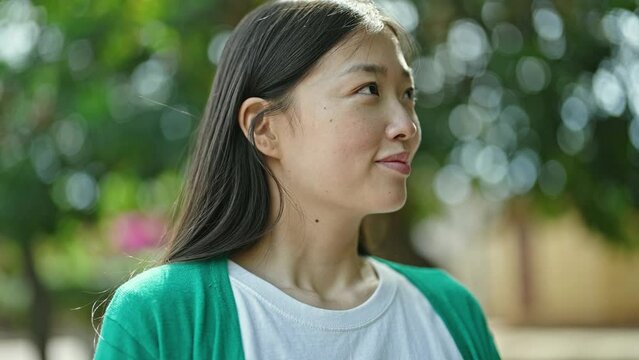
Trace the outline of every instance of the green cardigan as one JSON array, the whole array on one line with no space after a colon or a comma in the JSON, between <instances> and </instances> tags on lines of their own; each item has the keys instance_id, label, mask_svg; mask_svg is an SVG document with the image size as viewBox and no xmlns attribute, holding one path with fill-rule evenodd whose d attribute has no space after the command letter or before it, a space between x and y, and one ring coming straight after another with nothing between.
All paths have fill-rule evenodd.
<instances>
[{"instance_id":1,"label":"green cardigan","mask_svg":"<svg viewBox=\"0 0 639 360\"><path fill-rule=\"evenodd\" d=\"M227 269L227 258L213 260L168 264L149 269L132 278L117 289L105 313L94 359L244 359L239 321ZM441 270L409 266L374 257L402 274L424 294L447 327L464 359L499 359L499 355L479 304L470 292L445 272Z\"/></svg>"}]
</instances>

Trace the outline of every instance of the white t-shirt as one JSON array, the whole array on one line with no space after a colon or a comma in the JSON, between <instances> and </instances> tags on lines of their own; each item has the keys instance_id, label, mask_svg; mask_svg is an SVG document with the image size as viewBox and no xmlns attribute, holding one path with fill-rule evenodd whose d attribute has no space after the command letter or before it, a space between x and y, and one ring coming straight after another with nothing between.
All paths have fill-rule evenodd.
<instances>
[{"instance_id":1,"label":"white t-shirt","mask_svg":"<svg viewBox=\"0 0 639 360\"><path fill-rule=\"evenodd\" d=\"M238 311L244 352L246 360L259 359L328 359L332 360L349 359L421 359L449 359L454 360L462 358L448 330L429 302L418 289L404 277L386 265L370 257L365 257L374 267L379 277L379 284L372 296L360 305L348 310L332 310L319 308L303 303L287 294L272 284L248 271L229 259L228 264L230 280Z\"/></svg>"}]
</instances>

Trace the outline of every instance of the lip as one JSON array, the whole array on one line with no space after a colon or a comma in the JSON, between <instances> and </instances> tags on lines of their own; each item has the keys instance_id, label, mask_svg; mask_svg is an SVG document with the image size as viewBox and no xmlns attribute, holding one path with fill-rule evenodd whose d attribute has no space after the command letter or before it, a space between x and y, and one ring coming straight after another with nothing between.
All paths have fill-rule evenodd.
<instances>
[{"instance_id":1,"label":"lip","mask_svg":"<svg viewBox=\"0 0 639 360\"><path fill-rule=\"evenodd\" d=\"M409 152L405 151L403 152L397 153L375 161L378 162L398 162L407 163L408 161L409 156Z\"/></svg>"},{"instance_id":2,"label":"lip","mask_svg":"<svg viewBox=\"0 0 639 360\"><path fill-rule=\"evenodd\" d=\"M411 172L411 167L409 163L408 165L409 152L400 152L402 153L397 153L386 157L380 160L377 160L376 163L399 172L406 175Z\"/></svg>"},{"instance_id":3,"label":"lip","mask_svg":"<svg viewBox=\"0 0 639 360\"><path fill-rule=\"evenodd\" d=\"M406 175L410 174L411 170L411 166L406 163L400 162L389 162L385 161L383 162L376 162L381 165L386 167L397 171L405 175Z\"/></svg>"}]
</instances>

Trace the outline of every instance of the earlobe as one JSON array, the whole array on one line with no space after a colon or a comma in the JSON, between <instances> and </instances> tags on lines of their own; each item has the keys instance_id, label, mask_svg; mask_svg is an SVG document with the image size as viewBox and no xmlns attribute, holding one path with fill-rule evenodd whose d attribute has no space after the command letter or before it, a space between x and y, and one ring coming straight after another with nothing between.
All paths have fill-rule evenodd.
<instances>
[{"instance_id":1,"label":"earlobe","mask_svg":"<svg viewBox=\"0 0 639 360\"><path fill-rule=\"evenodd\" d=\"M239 109L238 120L239 125L246 139L250 142L249 130L252 123L258 116L262 118L255 120L254 137L254 143L256 148L263 154L267 156L277 158L279 157L277 139L278 139L273 124L275 117L271 116L263 115L263 111L269 106L269 102L259 97L250 97L243 101Z\"/></svg>"}]
</instances>

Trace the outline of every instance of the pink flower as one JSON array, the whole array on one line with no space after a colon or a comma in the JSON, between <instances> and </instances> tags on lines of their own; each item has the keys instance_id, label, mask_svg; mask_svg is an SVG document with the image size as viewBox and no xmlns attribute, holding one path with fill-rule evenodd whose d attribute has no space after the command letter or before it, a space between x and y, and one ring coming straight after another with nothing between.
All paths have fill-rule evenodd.
<instances>
[{"instance_id":1,"label":"pink flower","mask_svg":"<svg viewBox=\"0 0 639 360\"><path fill-rule=\"evenodd\" d=\"M124 252L135 252L146 248L158 246L165 231L165 225L163 220L159 217L147 215L140 213L128 213L120 216L113 222L111 233L111 237L114 243Z\"/></svg>"}]
</instances>

